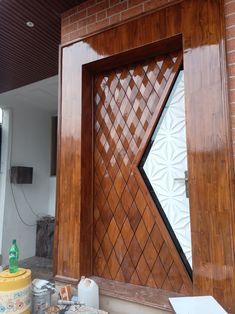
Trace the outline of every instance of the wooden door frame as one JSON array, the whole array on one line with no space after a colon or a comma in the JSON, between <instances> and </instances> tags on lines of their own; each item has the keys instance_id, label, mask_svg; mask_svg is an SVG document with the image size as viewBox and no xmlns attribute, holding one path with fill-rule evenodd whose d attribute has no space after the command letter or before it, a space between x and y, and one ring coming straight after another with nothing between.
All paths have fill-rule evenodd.
<instances>
[{"instance_id":1,"label":"wooden door frame","mask_svg":"<svg viewBox=\"0 0 235 314\"><path fill-rule=\"evenodd\" d=\"M93 136L92 123L88 123L92 114L92 94L88 88L86 93L82 86L89 86L92 79L91 69L96 72L97 61L110 66L115 58L115 66L118 65L120 54L128 56L128 51L141 47L143 52L147 45L182 34L185 71L185 81L186 101L188 109L187 116L187 142L189 149L189 170L191 174L190 187L192 236L194 273L193 278L194 293L211 293L229 309L234 303L234 236L233 182L233 164L226 79L225 54L223 15L223 2L219 0L186 0L180 3L81 40L61 47L61 91L58 162L56 229L55 246L55 273L57 277L78 278L83 274L92 275L92 185L87 183L87 178L92 178L92 147L90 143Z\"/></svg>"},{"instance_id":2,"label":"wooden door frame","mask_svg":"<svg viewBox=\"0 0 235 314\"><path fill-rule=\"evenodd\" d=\"M101 60L89 63L83 65L83 72L82 76L86 77L85 81L90 84L82 84L83 94L93 95L91 82L94 75L99 72L116 70L116 68L121 67L134 62L140 62L150 58L167 54L176 51L182 51L182 35L176 35L176 36L158 41L151 44L142 46L117 55L101 59ZM142 191L145 191L145 197L154 217L156 216L155 220L160 230L165 242L170 250L174 261L177 266L184 283L185 292L192 292L192 281L180 257L176 247L158 211L156 213L156 207L142 178L138 169L138 165L154 127L156 125L159 112L157 109L152 118L150 125L146 131L146 135L142 142L137 155L132 164L132 171L138 184L142 187ZM179 69L182 64L182 54L173 66L171 75L164 89L164 91L159 101L158 106L162 107L162 105L166 100L171 90L173 84L177 76ZM93 103L93 99L89 99L89 102L82 102L87 104L84 110L87 111L87 105L93 110L89 112L89 118L87 117L85 124L87 131L88 120L92 121L95 115L95 106ZM90 147L94 147L94 141L92 137L88 137L87 141ZM89 244L86 241L86 248L90 247L91 251L94 245L91 238ZM87 185L86 174L82 175L83 185ZM89 168L91 172L89 175L93 178L94 167ZM92 265L90 265L89 274L94 275ZM93 199L92 185L89 195ZM85 153L84 158L84 164L87 160L87 156ZM90 153L94 160L94 154L91 150ZM93 265L92 252L90 260ZM94 121L93 121L92 128L94 131ZM82 137L83 139L86 135L84 133ZM87 152L89 150L87 149L82 148ZM85 200L83 207L87 203ZM93 204L91 211L93 214ZM113 61L115 58L115 64Z\"/></svg>"}]
</instances>

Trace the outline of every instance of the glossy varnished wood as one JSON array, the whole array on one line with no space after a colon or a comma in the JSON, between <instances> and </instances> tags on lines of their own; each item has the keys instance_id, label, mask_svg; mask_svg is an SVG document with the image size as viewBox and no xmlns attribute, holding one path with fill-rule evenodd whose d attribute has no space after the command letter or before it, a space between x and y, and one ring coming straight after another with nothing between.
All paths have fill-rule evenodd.
<instances>
[{"instance_id":1,"label":"glossy varnished wood","mask_svg":"<svg viewBox=\"0 0 235 314\"><path fill-rule=\"evenodd\" d=\"M232 154L229 140L228 109L224 95L226 95L225 84L222 84L224 54L221 5L220 0L186 0L181 3L96 35L62 49L62 72L61 131L58 188L57 225L57 275L77 278L82 274L92 275L92 241L91 237L93 204L92 183L93 164L91 158L93 140L91 130L93 122L91 97L93 89L89 75L83 77L82 68L90 73L92 69L96 72L101 70L97 62L110 65L110 58L113 58L113 68L123 62L122 54L134 50L134 59L138 61L138 52L142 51L141 60L146 45L153 44L182 33L184 57L187 129L187 139L189 151L189 174L193 251L193 287L195 294L213 294L230 312L234 313L234 259L234 217L232 198ZM86 80L86 86L82 86L82 80ZM166 239L168 235L163 233L162 237ZM87 229L87 238L83 232ZM178 260L175 254L172 259ZM177 271L181 271L178 264Z\"/></svg>"},{"instance_id":2,"label":"glossy varnished wood","mask_svg":"<svg viewBox=\"0 0 235 314\"><path fill-rule=\"evenodd\" d=\"M191 283L183 267L179 267L179 259L175 247L169 244L172 239L164 240L167 232L161 219L156 219L157 212L155 204L148 205L148 199L152 199L149 193L145 193L144 187L139 182L131 169L137 170L138 164L134 163L136 154L143 154L143 139L146 133L151 134L153 130L151 124L155 125L158 117L166 100L182 61L181 52L164 55L160 55L154 58L112 70L111 72L100 73L95 76L94 90L95 106L94 173L94 274L104 278L116 280L178 292L191 291ZM144 142L145 146L148 142L148 137Z\"/></svg>"},{"instance_id":3,"label":"glossy varnished wood","mask_svg":"<svg viewBox=\"0 0 235 314\"><path fill-rule=\"evenodd\" d=\"M180 294L161 289L152 288L148 287L144 287L139 285L127 284L122 282L111 280L103 279L99 277L93 276L91 277L96 281L99 286L99 291L101 295L109 296L113 298L117 298L122 300L134 302L138 304L149 306L158 309L172 313L172 309L169 302L169 297L182 297L182 294ZM158 301L156 304L156 300Z\"/></svg>"},{"instance_id":4,"label":"glossy varnished wood","mask_svg":"<svg viewBox=\"0 0 235 314\"><path fill-rule=\"evenodd\" d=\"M185 54L184 58L185 78L185 89L187 108L187 135L189 151L189 161L190 184L191 220L194 274L194 293L199 294L202 290L204 294L212 294L225 305L233 313L235 312L234 287L234 219L232 182L233 172L228 114L229 110L226 100L226 92L224 82L227 76L224 66L225 59L224 54L224 40L221 20L223 15L222 6L222 1L207 1L200 3L196 1L186 1L183 6L183 12L187 13L183 22ZM208 25L208 29L195 26L200 24ZM187 25L193 25L193 37Z\"/></svg>"}]
</instances>

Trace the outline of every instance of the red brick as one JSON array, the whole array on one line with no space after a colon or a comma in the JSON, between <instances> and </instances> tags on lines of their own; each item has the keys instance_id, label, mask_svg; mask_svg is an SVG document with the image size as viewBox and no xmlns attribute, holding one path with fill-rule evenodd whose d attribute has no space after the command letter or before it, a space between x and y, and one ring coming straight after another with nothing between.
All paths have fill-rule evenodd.
<instances>
[{"instance_id":1,"label":"red brick","mask_svg":"<svg viewBox=\"0 0 235 314\"><path fill-rule=\"evenodd\" d=\"M108 8L108 2L109 1L105 0L101 2L91 7L90 7L87 9L88 15L91 15L98 12Z\"/></svg>"},{"instance_id":2,"label":"red brick","mask_svg":"<svg viewBox=\"0 0 235 314\"><path fill-rule=\"evenodd\" d=\"M228 85L229 89L235 89L235 77L233 78L229 78L228 81Z\"/></svg>"},{"instance_id":3,"label":"red brick","mask_svg":"<svg viewBox=\"0 0 235 314\"><path fill-rule=\"evenodd\" d=\"M142 0L128 0L128 7L132 7L137 5L140 4L144 3L144 1Z\"/></svg>"},{"instance_id":4,"label":"red brick","mask_svg":"<svg viewBox=\"0 0 235 314\"><path fill-rule=\"evenodd\" d=\"M124 0L110 0L110 7L111 7L117 4L122 2Z\"/></svg>"},{"instance_id":5,"label":"red brick","mask_svg":"<svg viewBox=\"0 0 235 314\"><path fill-rule=\"evenodd\" d=\"M227 54L228 72L229 76L228 81L228 96L230 104L231 129L233 142L234 162L235 164L235 77L229 77L231 76L235 76L235 66L233 65L228 66L230 65L228 64L234 64L235 62L235 52L228 53L230 51L231 51L235 50L235 37L235 14L230 15L232 14L230 13L235 13L235 1L227 0L224 2L228 3L225 7L225 14L228 14L225 18L226 34L227 44Z\"/></svg>"},{"instance_id":6,"label":"red brick","mask_svg":"<svg viewBox=\"0 0 235 314\"><path fill-rule=\"evenodd\" d=\"M233 104L231 104L230 108L231 116L235 116L235 103ZM235 131L235 130L234 129L234 131Z\"/></svg>"},{"instance_id":7,"label":"red brick","mask_svg":"<svg viewBox=\"0 0 235 314\"><path fill-rule=\"evenodd\" d=\"M82 28L74 32L70 33L70 37L69 35L70 41L75 40L81 38L87 34L86 27Z\"/></svg>"},{"instance_id":8,"label":"red brick","mask_svg":"<svg viewBox=\"0 0 235 314\"><path fill-rule=\"evenodd\" d=\"M167 4L169 4L167 3L171 1L163 0L151 0L144 3L144 11L146 12L153 9L158 8Z\"/></svg>"},{"instance_id":9,"label":"red brick","mask_svg":"<svg viewBox=\"0 0 235 314\"><path fill-rule=\"evenodd\" d=\"M81 10L83 11L78 11L78 12L74 14L69 17L71 23L79 21L81 19L85 18L87 15L87 11L85 10Z\"/></svg>"},{"instance_id":10,"label":"red brick","mask_svg":"<svg viewBox=\"0 0 235 314\"><path fill-rule=\"evenodd\" d=\"M88 26L87 29L88 34L95 32L102 29L103 28L107 27L109 24L109 18L105 18L107 19L101 21Z\"/></svg>"},{"instance_id":11,"label":"red brick","mask_svg":"<svg viewBox=\"0 0 235 314\"><path fill-rule=\"evenodd\" d=\"M64 28L61 28L61 37L63 37L69 33L67 32L66 31Z\"/></svg>"},{"instance_id":12,"label":"red brick","mask_svg":"<svg viewBox=\"0 0 235 314\"><path fill-rule=\"evenodd\" d=\"M227 50L228 52L232 50L235 50L235 39L230 39L232 40L228 40L227 43Z\"/></svg>"},{"instance_id":13,"label":"red brick","mask_svg":"<svg viewBox=\"0 0 235 314\"><path fill-rule=\"evenodd\" d=\"M121 12L122 11L127 9L127 1L124 1L112 7L107 10L107 15L110 16Z\"/></svg>"},{"instance_id":14,"label":"red brick","mask_svg":"<svg viewBox=\"0 0 235 314\"><path fill-rule=\"evenodd\" d=\"M229 76L235 76L235 65L230 66L228 68L228 72Z\"/></svg>"},{"instance_id":15,"label":"red brick","mask_svg":"<svg viewBox=\"0 0 235 314\"><path fill-rule=\"evenodd\" d=\"M70 25L63 28L62 33L63 33L62 35L68 34L72 32L77 30L78 26L77 23L74 23L70 24Z\"/></svg>"},{"instance_id":16,"label":"red brick","mask_svg":"<svg viewBox=\"0 0 235 314\"><path fill-rule=\"evenodd\" d=\"M233 53L228 53L227 56L227 62L228 64L235 63L235 52L231 52Z\"/></svg>"},{"instance_id":17,"label":"red brick","mask_svg":"<svg viewBox=\"0 0 235 314\"><path fill-rule=\"evenodd\" d=\"M230 90L229 93L229 98L230 102L235 102L235 90Z\"/></svg>"},{"instance_id":18,"label":"red brick","mask_svg":"<svg viewBox=\"0 0 235 314\"><path fill-rule=\"evenodd\" d=\"M126 20L127 19L138 15L142 13L143 13L143 5L138 5L140 6L133 7L123 12L122 11L121 18L122 20Z\"/></svg>"},{"instance_id":19,"label":"red brick","mask_svg":"<svg viewBox=\"0 0 235 314\"><path fill-rule=\"evenodd\" d=\"M229 39L235 37L235 24L234 26L227 29L226 30L226 38Z\"/></svg>"},{"instance_id":20,"label":"red brick","mask_svg":"<svg viewBox=\"0 0 235 314\"><path fill-rule=\"evenodd\" d=\"M114 14L111 18L110 16L110 25L113 25L121 21L121 14L120 13L115 15Z\"/></svg>"},{"instance_id":21,"label":"red brick","mask_svg":"<svg viewBox=\"0 0 235 314\"><path fill-rule=\"evenodd\" d=\"M225 14L229 14L235 12L235 2L232 2L224 6L224 8Z\"/></svg>"},{"instance_id":22,"label":"red brick","mask_svg":"<svg viewBox=\"0 0 235 314\"><path fill-rule=\"evenodd\" d=\"M231 120L233 124L235 124L235 115L231 115ZM235 125L234 125L234 126L235 126Z\"/></svg>"},{"instance_id":23,"label":"red brick","mask_svg":"<svg viewBox=\"0 0 235 314\"><path fill-rule=\"evenodd\" d=\"M231 26L235 25L235 14L233 14L226 17L226 28Z\"/></svg>"},{"instance_id":24,"label":"red brick","mask_svg":"<svg viewBox=\"0 0 235 314\"><path fill-rule=\"evenodd\" d=\"M234 117L235 117L235 102L231 102L230 107L231 114L231 118Z\"/></svg>"},{"instance_id":25,"label":"red brick","mask_svg":"<svg viewBox=\"0 0 235 314\"><path fill-rule=\"evenodd\" d=\"M97 21L104 20L102 19L106 18L107 14L106 10L104 10L98 13L97 14Z\"/></svg>"},{"instance_id":26,"label":"red brick","mask_svg":"<svg viewBox=\"0 0 235 314\"><path fill-rule=\"evenodd\" d=\"M231 116L231 125L234 130L235 128L235 116ZM233 142L235 140L233 137ZM233 150L234 152L235 154L235 150Z\"/></svg>"},{"instance_id":27,"label":"red brick","mask_svg":"<svg viewBox=\"0 0 235 314\"><path fill-rule=\"evenodd\" d=\"M63 44L69 42L69 35L67 34L63 36L62 35L61 42Z\"/></svg>"},{"instance_id":28,"label":"red brick","mask_svg":"<svg viewBox=\"0 0 235 314\"><path fill-rule=\"evenodd\" d=\"M96 14L92 15L86 18L79 21L78 23L78 27L79 29L91 24L96 22L96 15L94 15Z\"/></svg>"},{"instance_id":29,"label":"red brick","mask_svg":"<svg viewBox=\"0 0 235 314\"><path fill-rule=\"evenodd\" d=\"M65 18L62 18L61 21L61 27L64 27L69 25L70 21L69 17Z\"/></svg>"}]
</instances>

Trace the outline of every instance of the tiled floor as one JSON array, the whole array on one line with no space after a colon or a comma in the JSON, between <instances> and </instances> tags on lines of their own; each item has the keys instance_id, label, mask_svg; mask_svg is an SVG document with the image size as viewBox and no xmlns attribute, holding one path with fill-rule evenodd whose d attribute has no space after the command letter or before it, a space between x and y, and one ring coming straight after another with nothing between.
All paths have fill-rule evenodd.
<instances>
[{"instance_id":1,"label":"tiled floor","mask_svg":"<svg viewBox=\"0 0 235 314\"><path fill-rule=\"evenodd\" d=\"M53 263L52 259L45 258L41 257L37 257L35 256L21 261L19 262L19 266L23 268L31 269L32 273L32 279L38 278L39 279L43 279L51 281L54 281L53 276Z\"/></svg>"}]
</instances>

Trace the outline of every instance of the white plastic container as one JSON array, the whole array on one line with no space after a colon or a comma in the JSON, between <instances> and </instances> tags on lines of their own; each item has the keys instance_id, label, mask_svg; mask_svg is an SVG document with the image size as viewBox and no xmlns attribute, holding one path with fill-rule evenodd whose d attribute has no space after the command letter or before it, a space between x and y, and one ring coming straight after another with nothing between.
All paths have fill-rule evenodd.
<instances>
[{"instance_id":1,"label":"white plastic container","mask_svg":"<svg viewBox=\"0 0 235 314\"><path fill-rule=\"evenodd\" d=\"M80 281L78 285L78 296L79 302L88 306L92 307L96 309L99 309L99 290L98 286L95 282L94 280L82 276Z\"/></svg>"}]
</instances>

